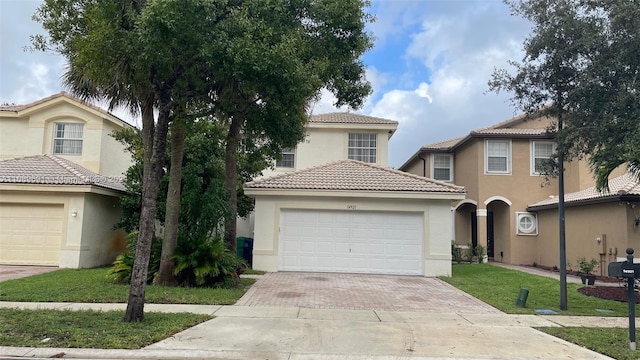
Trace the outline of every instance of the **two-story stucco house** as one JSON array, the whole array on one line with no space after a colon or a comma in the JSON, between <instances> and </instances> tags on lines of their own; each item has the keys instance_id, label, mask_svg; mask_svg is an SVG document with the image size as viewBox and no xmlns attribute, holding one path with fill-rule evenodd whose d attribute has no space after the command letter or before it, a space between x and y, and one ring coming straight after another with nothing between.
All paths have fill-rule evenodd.
<instances>
[{"instance_id":1,"label":"two-story stucco house","mask_svg":"<svg viewBox=\"0 0 640 360\"><path fill-rule=\"evenodd\" d=\"M73 268L98 266L111 262L124 245L124 233L113 229L121 213L119 200L125 190L121 181L127 168L131 165L131 158L122 145L110 135L113 131L132 126L108 112L63 92L25 105L0 106L0 264L46 265Z\"/></svg>"},{"instance_id":2,"label":"two-story stucco house","mask_svg":"<svg viewBox=\"0 0 640 360\"><path fill-rule=\"evenodd\" d=\"M451 201L462 200L466 194L462 187L387 168L388 142L397 127L398 122L350 113L334 113L309 116L307 138L294 149L285 149L282 159L264 176L244 185L244 193L255 198L255 223L253 227L253 268L268 271L300 271L341 272L435 276L451 274L450 245L452 234Z\"/></svg>"},{"instance_id":3,"label":"two-story stucco house","mask_svg":"<svg viewBox=\"0 0 640 360\"><path fill-rule=\"evenodd\" d=\"M550 266L559 265L559 237L557 207L558 182L541 175L542 165L555 151L555 142L547 130L553 119L543 117L532 119L519 116L489 127L472 131L465 136L423 146L399 168L410 173L464 186L467 191L467 198L453 203L456 242L461 245L484 245L490 260L515 264L537 264ZM567 260L574 263L578 257L601 259L605 273L607 261L616 261L615 247L619 255L629 244L640 243L639 232L630 227L634 217L630 206L619 206L619 196L595 193L593 177L585 160L576 160L565 164ZM638 194L635 184L627 177L614 187L616 192L627 185L629 192L625 194L627 201L632 193ZM613 173L612 178L624 174L622 169ZM603 245L608 233L610 242ZM615 245L611 236L617 237ZM612 221L612 216L619 220Z\"/></svg>"}]
</instances>

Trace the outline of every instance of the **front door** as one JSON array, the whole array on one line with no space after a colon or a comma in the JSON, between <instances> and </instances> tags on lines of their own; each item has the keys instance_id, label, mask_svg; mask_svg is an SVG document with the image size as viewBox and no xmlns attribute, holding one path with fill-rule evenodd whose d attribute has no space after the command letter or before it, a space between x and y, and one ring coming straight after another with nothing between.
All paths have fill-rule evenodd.
<instances>
[{"instance_id":1,"label":"front door","mask_svg":"<svg viewBox=\"0 0 640 360\"><path fill-rule=\"evenodd\" d=\"M487 214L487 255L490 259L494 257L494 214L492 211L488 211Z\"/></svg>"},{"instance_id":2,"label":"front door","mask_svg":"<svg viewBox=\"0 0 640 360\"><path fill-rule=\"evenodd\" d=\"M477 245L477 213L474 211L470 213L471 233L471 242L474 249Z\"/></svg>"}]
</instances>

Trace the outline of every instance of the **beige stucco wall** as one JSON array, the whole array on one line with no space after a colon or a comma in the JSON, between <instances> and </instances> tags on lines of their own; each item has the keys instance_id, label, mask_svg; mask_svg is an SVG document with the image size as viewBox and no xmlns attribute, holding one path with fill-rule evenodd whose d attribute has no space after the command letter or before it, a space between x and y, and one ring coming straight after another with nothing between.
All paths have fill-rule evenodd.
<instances>
[{"instance_id":1,"label":"beige stucco wall","mask_svg":"<svg viewBox=\"0 0 640 360\"><path fill-rule=\"evenodd\" d=\"M348 133L377 133L377 139L376 164L385 167L388 165L388 153L389 131L388 126L384 128L378 127L363 128L343 125L337 126L331 126L325 125L321 127L309 125L307 137L297 145L295 157L295 168L281 168L267 169L263 171L262 177L268 177L337 161L348 159Z\"/></svg>"},{"instance_id":2,"label":"beige stucco wall","mask_svg":"<svg viewBox=\"0 0 640 360\"><path fill-rule=\"evenodd\" d=\"M120 176L131 164L131 158L122 145L108 135L119 125L79 106L66 101L56 101L49 105L37 107L20 118L0 114L0 159L14 158L18 157L52 153L53 131L55 122L84 123L82 156L58 155L97 173L108 176Z\"/></svg>"},{"instance_id":3,"label":"beige stucco wall","mask_svg":"<svg viewBox=\"0 0 640 360\"><path fill-rule=\"evenodd\" d=\"M628 205L615 202L566 208L566 248L567 262L572 263L575 269L576 259L580 257L593 258L603 262L596 269L596 273L601 274L602 269L606 275L607 264L616 260L620 257L624 258L626 248L631 247L639 254L640 248L640 228L634 226L635 215ZM536 256L534 260L539 264L549 266L559 266L559 247L558 214L557 209L538 211L538 219L540 227L540 234L533 240L536 245ZM601 242L596 241L599 237Z\"/></svg>"},{"instance_id":4,"label":"beige stucco wall","mask_svg":"<svg viewBox=\"0 0 640 360\"><path fill-rule=\"evenodd\" d=\"M451 276L451 255L450 246L453 228L451 210L451 199L430 200L422 199L401 199L365 198L356 195L341 197L287 196L256 196L254 244L253 253L253 268L266 271L279 271L279 241L280 209L312 209L335 210L347 210L349 206L355 206L358 211L385 211L418 212L424 214L424 266L425 276Z\"/></svg>"},{"instance_id":5,"label":"beige stucco wall","mask_svg":"<svg viewBox=\"0 0 640 360\"><path fill-rule=\"evenodd\" d=\"M0 202L7 203L51 204L62 205L64 214L62 236L60 247L60 267L65 268L92 267L111 263L120 248L125 236L119 231L111 229L120 216L119 197L110 196L89 193L87 187L71 186L60 187L58 191L52 191L52 187L3 185L3 189L0 189ZM72 216L75 211L76 216Z\"/></svg>"}]
</instances>

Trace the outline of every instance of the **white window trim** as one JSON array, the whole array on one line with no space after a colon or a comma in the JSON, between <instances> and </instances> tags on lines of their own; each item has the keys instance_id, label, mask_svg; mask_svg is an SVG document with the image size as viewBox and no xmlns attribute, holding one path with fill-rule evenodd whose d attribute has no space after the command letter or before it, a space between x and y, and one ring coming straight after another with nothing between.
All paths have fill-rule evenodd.
<instances>
[{"instance_id":1,"label":"white window trim","mask_svg":"<svg viewBox=\"0 0 640 360\"><path fill-rule=\"evenodd\" d=\"M366 163L377 164L379 160L378 148L379 148L378 134L374 132L349 132L347 135L347 159L351 159L349 152L350 149L356 149L375 150L374 162L360 160L358 159L353 159L356 160L366 162ZM355 147L350 146L350 141L351 135L367 135L372 136L375 140L375 147L361 147L353 146Z\"/></svg>"},{"instance_id":2,"label":"white window trim","mask_svg":"<svg viewBox=\"0 0 640 360\"><path fill-rule=\"evenodd\" d=\"M516 212L516 235L529 236L538 236L538 225L537 214L533 213L525 212ZM521 221L524 219L529 219L533 225L529 228L525 228L521 225Z\"/></svg>"},{"instance_id":3,"label":"white window trim","mask_svg":"<svg viewBox=\"0 0 640 360\"><path fill-rule=\"evenodd\" d=\"M52 135L51 148L51 154L55 155L72 156L82 156L84 148L84 144L85 124L81 122L65 121L57 121L53 123ZM65 137L61 138L56 136L57 134L57 126L60 124L66 124L81 125L82 129L82 137L78 138ZM57 152L55 151L56 145L56 140L73 140L81 142L80 151L79 153L73 153Z\"/></svg>"},{"instance_id":4,"label":"white window trim","mask_svg":"<svg viewBox=\"0 0 640 360\"><path fill-rule=\"evenodd\" d=\"M438 156L445 156L449 158L449 179L445 180L440 180L438 181L453 182L454 176L453 155L451 154L437 153L433 153L432 155L431 153L430 166L430 170L431 178L435 180L435 157Z\"/></svg>"},{"instance_id":5,"label":"white window trim","mask_svg":"<svg viewBox=\"0 0 640 360\"><path fill-rule=\"evenodd\" d=\"M484 160L484 170L486 175L511 175L512 171L512 141L509 139L485 139ZM507 153L507 171L488 171L488 144L491 142L503 142L508 144Z\"/></svg>"},{"instance_id":6,"label":"white window trim","mask_svg":"<svg viewBox=\"0 0 640 360\"><path fill-rule=\"evenodd\" d=\"M554 141L546 140L531 140L530 143L530 172L531 176L539 176L540 174L541 173L535 171L535 144L538 143L551 143L552 145L552 151L555 152L556 150L556 144Z\"/></svg>"},{"instance_id":7,"label":"white window trim","mask_svg":"<svg viewBox=\"0 0 640 360\"><path fill-rule=\"evenodd\" d=\"M293 155L293 164L291 167L287 166L278 165L278 161L276 161L276 168L278 169L287 170L291 170L295 169L295 167L297 159L297 149L298 148L295 147L291 148L283 148L281 154L282 155ZM287 150L292 150L290 151L285 151Z\"/></svg>"}]
</instances>

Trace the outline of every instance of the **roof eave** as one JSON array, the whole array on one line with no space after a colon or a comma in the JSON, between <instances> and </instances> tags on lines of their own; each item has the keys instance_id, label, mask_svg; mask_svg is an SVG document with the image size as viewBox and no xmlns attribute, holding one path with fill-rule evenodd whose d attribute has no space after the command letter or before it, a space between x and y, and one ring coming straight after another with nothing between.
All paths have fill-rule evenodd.
<instances>
[{"instance_id":1,"label":"roof eave","mask_svg":"<svg viewBox=\"0 0 640 360\"><path fill-rule=\"evenodd\" d=\"M391 199L395 198L408 199L461 200L466 197L466 193L454 192L432 192L410 191L376 191L354 190L330 190L308 189L289 189L267 188L244 188L245 195L252 196L302 196L317 197L374 198L384 198Z\"/></svg>"},{"instance_id":2,"label":"roof eave","mask_svg":"<svg viewBox=\"0 0 640 360\"><path fill-rule=\"evenodd\" d=\"M0 183L0 191L27 191L50 192L84 193L93 193L110 196L117 196L119 197L127 193L125 192L127 191L114 189L92 184L79 184L75 185L71 184L41 184L19 183Z\"/></svg>"},{"instance_id":3,"label":"roof eave","mask_svg":"<svg viewBox=\"0 0 640 360\"><path fill-rule=\"evenodd\" d=\"M590 205L601 204L603 203L631 201L636 202L640 201L640 195L620 195L617 194L608 196L581 200L569 201L565 201L565 207L574 207ZM548 204L540 205L530 205L527 207L527 211L535 212L540 211L556 209L558 208L558 202Z\"/></svg>"}]
</instances>

